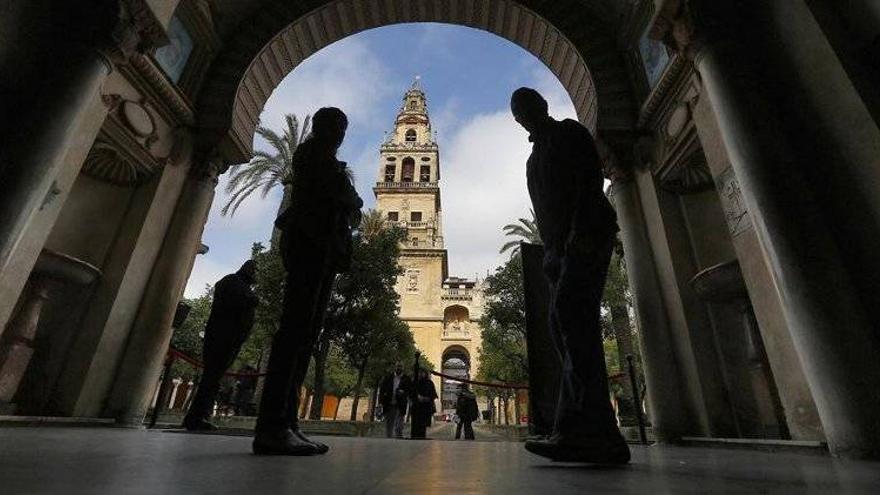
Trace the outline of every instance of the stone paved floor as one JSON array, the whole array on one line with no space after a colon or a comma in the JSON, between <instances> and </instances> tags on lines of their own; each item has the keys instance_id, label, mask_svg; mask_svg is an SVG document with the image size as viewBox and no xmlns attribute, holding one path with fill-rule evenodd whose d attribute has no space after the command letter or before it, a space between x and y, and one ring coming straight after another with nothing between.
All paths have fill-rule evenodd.
<instances>
[{"instance_id":1,"label":"stone paved floor","mask_svg":"<svg viewBox=\"0 0 880 495\"><path fill-rule=\"evenodd\" d=\"M601 493L754 493L833 494L880 493L880 463L842 461L820 456L700 448L658 447L634 447L633 463L623 468L557 464L529 455L520 444L504 442L458 442L329 437L323 438L333 449L327 456L303 458L257 457L250 454L250 438L232 436L176 434L153 431L102 428L15 428L0 428L0 493L5 495L57 493L62 494L278 494L293 493L348 494L419 493L434 494L485 493L539 493L543 495Z\"/></svg>"}]
</instances>

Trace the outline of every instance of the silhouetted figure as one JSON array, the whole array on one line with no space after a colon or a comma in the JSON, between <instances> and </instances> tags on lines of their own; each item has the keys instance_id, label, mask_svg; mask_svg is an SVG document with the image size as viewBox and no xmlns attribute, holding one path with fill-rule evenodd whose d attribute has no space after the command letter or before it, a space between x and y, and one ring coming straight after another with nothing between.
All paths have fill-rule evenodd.
<instances>
[{"instance_id":1,"label":"silhouetted figure","mask_svg":"<svg viewBox=\"0 0 880 495\"><path fill-rule=\"evenodd\" d=\"M215 400L218 394L221 379L233 362L252 329L257 302L257 298L251 287L255 283L256 263L252 260L247 260L236 273L226 275L215 284L211 311L204 330L203 353L204 370L194 398L183 423L186 429L192 431L212 431L218 429L207 420L212 414Z\"/></svg>"},{"instance_id":2,"label":"silhouetted figure","mask_svg":"<svg viewBox=\"0 0 880 495\"><path fill-rule=\"evenodd\" d=\"M351 228L359 222L362 203L345 171L345 163L337 160L336 153L344 138L348 123L345 114L337 108L322 108L315 113L312 120L312 133L297 149L294 155L291 203L274 223L281 230L280 245L282 258L287 274L283 309L279 329L274 337L257 421L253 450L255 454L303 455L323 454L330 449L326 445L309 439L298 429L299 391L305 377L313 350L321 330L333 282L337 273L349 267L351 254Z\"/></svg>"},{"instance_id":3,"label":"silhouetted figure","mask_svg":"<svg viewBox=\"0 0 880 495\"><path fill-rule=\"evenodd\" d=\"M456 411L459 421L456 427L455 439L457 440L461 437L462 429L464 430L464 436L466 440L474 440L475 437L472 423L478 419L479 413L475 394L469 390L467 383L462 383L457 398L456 407Z\"/></svg>"},{"instance_id":4,"label":"silhouetted figure","mask_svg":"<svg viewBox=\"0 0 880 495\"><path fill-rule=\"evenodd\" d=\"M402 438L404 421L407 411L409 397L412 389L412 382L408 375L404 374L402 363L396 362L394 371L382 380L379 390L379 401L383 411L386 430L386 437Z\"/></svg>"},{"instance_id":5,"label":"silhouetted figure","mask_svg":"<svg viewBox=\"0 0 880 495\"><path fill-rule=\"evenodd\" d=\"M435 401L438 397L435 387L426 370L420 368L418 378L414 384L413 401L411 408L411 419L412 423L411 432L411 438L416 439L426 439L426 429L431 423L432 416L436 412Z\"/></svg>"},{"instance_id":6,"label":"silhouetted figure","mask_svg":"<svg viewBox=\"0 0 880 495\"><path fill-rule=\"evenodd\" d=\"M512 94L511 109L515 118L529 133L533 148L527 163L527 182L539 230L545 248L544 268L550 289L549 327L562 363L562 376L553 434L549 438L527 441L526 448L533 453L556 460L605 463L627 463L630 457L629 450L617 427L610 402L600 325L600 304L617 227L615 212L603 192L603 177L597 149L590 132L579 123L569 119L558 121L549 116L547 102L534 89L520 88Z\"/></svg>"},{"instance_id":7,"label":"silhouetted figure","mask_svg":"<svg viewBox=\"0 0 880 495\"><path fill-rule=\"evenodd\" d=\"M242 370L244 374L238 378L236 389L235 401L235 414L239 416L252 416L251 409L252 411L251 402L253 398L257 383L256 369L252 366L246 364Z\"/></svg>"}]
</instances>

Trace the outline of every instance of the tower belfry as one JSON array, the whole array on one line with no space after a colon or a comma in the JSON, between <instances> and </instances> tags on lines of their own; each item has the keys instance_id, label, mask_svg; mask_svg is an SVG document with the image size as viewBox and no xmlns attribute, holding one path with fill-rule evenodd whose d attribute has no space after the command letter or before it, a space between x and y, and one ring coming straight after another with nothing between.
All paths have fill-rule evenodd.
<instances>
[{"instance_id":1,"label":"tower belfry","mask_svg":"<svg viewBox=\"0 0 880 495\"><path fill-rule=\"evenodd\" d=\"M441 213L439 150L434 138L428 113L426 96L421 88L420 81L417 77L404 95L394 126L380 149L380 163L377 183L374 191L377 201L377 209L383 213L388 221L395 222L407 231L407 236L402 247L402 265L408 270L405 276L414 293L421 284L439 287L447 276L447 256L443 240Z\"/></svg>"},{"instance_id":2,"label":"tower belfry","mask_svg":"<svg viewBox=\"0 0 880 495\"><path fill-rule=\"evenodd\" d=\"M476 372L479 362L478 350L481 343L479 319L482 314L482 292L478 282L448 275L448 258L444 243L441 201L439 149L432 132L426 97L418 77L404 94L393 128L380 148L380 160L377 182L374 190L378 210L383 214L387 222L396 224L406 232L398 260L403 271L395 289L399 296L399 314L412 333L416 346L423 355L445 374L466 377ZM454 410L458 389L456 383L434 378L444 411Z\"/></svg>"}]
</instances>

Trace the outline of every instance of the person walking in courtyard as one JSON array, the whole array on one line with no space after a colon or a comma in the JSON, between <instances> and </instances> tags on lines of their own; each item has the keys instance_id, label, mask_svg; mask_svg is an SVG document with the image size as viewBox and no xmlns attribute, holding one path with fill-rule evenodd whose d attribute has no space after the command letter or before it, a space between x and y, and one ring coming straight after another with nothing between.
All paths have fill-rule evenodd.
<instances>
[{"instance_id":1,"label":"person walking in courtyard","mask_svg":"<svg viewBox=\"0 0 880 495\"><path fill-rule=\"evenodd\" d=\"M257 370L252 366L248 364L241 369L242 373L237 382L236 388L234 409L237 416L250 416L253 408L251 404L257 385Z\"/></svg>"},{"instance_id":2,"label":"person walking in courtyard","mask_svg":"<svg viewBox=\"0 0 880 495\"><path fill-rule=\"evenodd\" d=\"M404 374L402 363L396 362L394 371L382 380L379 390L379 400L383 411L386 430L386 437L402 438L404 421L407 411L412 382L408 375Z\"/></svg>"},{"instance_id":3,"label":"person walking in courtyard","mask_svg":"<svg viewBox=\"0 0 880 495\"><path fill-rule=\"evenodd\" d=\"M251 331L258 302L252 287L255 281L256 265L253 260L247 260L237 272L224 276L215 284L211 310L205 326L202 357L204 365L204 371L189 410L183 421L183 427L190 431L212 431L218 428L207 420L212 414L222 378L224 374L232 364Z\"/></svg>"},{"instance_id":4,"label":"person walking in courtyard","mask_svg":"<svg viewBox=\"0 0 880 495\"><path fill-rule=\"evenodd\" d=\"M435 387L426 370L420 368L418 372L418 378L414 384L413 401L411 409L411 419L412 423L411 436L412 439L426 439L426 429L431 423L432 416L436 412L435 401L438 397Z\"/></svg>"},{"instance_id":5,"label":"person walking in courtyard","mask_svg":"<svg viewBox=\"0 0 880 495\"><path fill-rule=\"evenodd\" d=\"M549 116L547 102L536 90L520 87L511 96L511 109L516 121L528 132L533 148L526 167L527 183L544 249L544 269L550 288L549 328L562 362L562 377L553 433L549 438L528 440L524 446L532 453L558 461L622 464L629 462L630 452L617 426L610 402L600 325L600 304L615 237L618 228L614 211L603 191L603 174L597 148L589 131L579 123L569 119L558 121Z\"/></svg>"},{"instance_id":6,"label":"person walking in courtyard","mask_svg":"<svg viewBox=\"0 0 880 495\"><path fill-rule=\"evenodd\" d=\"M274 223L281 230L280 247L283 263L287 274L282 314L279 328L273 339L264 387L256 424L253 452L259 455L310 455L326 453L330 447L306 437L298 428L299 391L304 380L313 351L321 330L331 290L337 273L345 270L350 263L352 251L351 230L360 220L360 209L363 204L346 172L346 164L335 157L343 141L348 124L346 115L338 108L322 108L313 115L311 134L297 149L294 155L291 203Z\"/></svg>"},{"instance_id":7,"label":"person walking in courtyard","mask_svg":"<svg viewBox=\"0 0 880 495\"><path fill-rule=\"evenodd\" d=\"M462 383L457 397L456 408L456 414L459 420L456 428L455 439L459 440L463 429L465 440L474 440L475 438L472 423L478 419L479 413L475 394L469 390L467 383Z\"/></svg>"}]
</instances>

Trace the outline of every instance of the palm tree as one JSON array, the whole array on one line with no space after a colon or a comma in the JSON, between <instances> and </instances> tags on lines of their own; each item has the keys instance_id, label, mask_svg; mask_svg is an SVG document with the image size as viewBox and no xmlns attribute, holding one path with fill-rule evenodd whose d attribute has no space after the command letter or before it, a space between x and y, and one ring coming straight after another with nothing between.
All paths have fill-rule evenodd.
<instances>
[{"instance_id":1,"label":"palm tree","mask_svg":"<svg viewBox=\"0 0 880 495\"><path fill-rule=\"evenodd\" d=\"M366 239L370 239L386 228L385 218L380 211L371 208L364 213L361 220L360 229Z\"/></svg>"},{"instance_id":2,"label":"palm tree","mask_svg":"<svg viewBox=\"0 0 880 495\"><path fill-rule=\"evenodd\" d=\"M232 194L221 211L222 215L233 215L244 200L259 190L263 199L271 190L280 185L284 188L284 194L279 209L279 213L290 203L291 185L293 174L293 156L298 146L303 142L310 132L310 116L306 116L301 125L294 114L285 115L286 127L282 135L262 125L257 127L256 133L267 141L273 149L272 151L257 150L250 162L232 166L230 171L231 177L226 187L226 192Z\"/></svg>"},{"instance_id":3,"label":"palm tree","mask_svg":"<svg viewBox=\"0 0 880 495\"><path fill-rule=\"evenodd\" d=\"M525 241L534 244L543 244L536 223L534 211L530 209L531 219L519 218L519 223L508 224L503 227L506 236L514 236L518 238L507 242L501 248L499 252L503 253L510 250L512 255L516 255L519 251L521 241Z\"/></svg>"}]
</instances>

